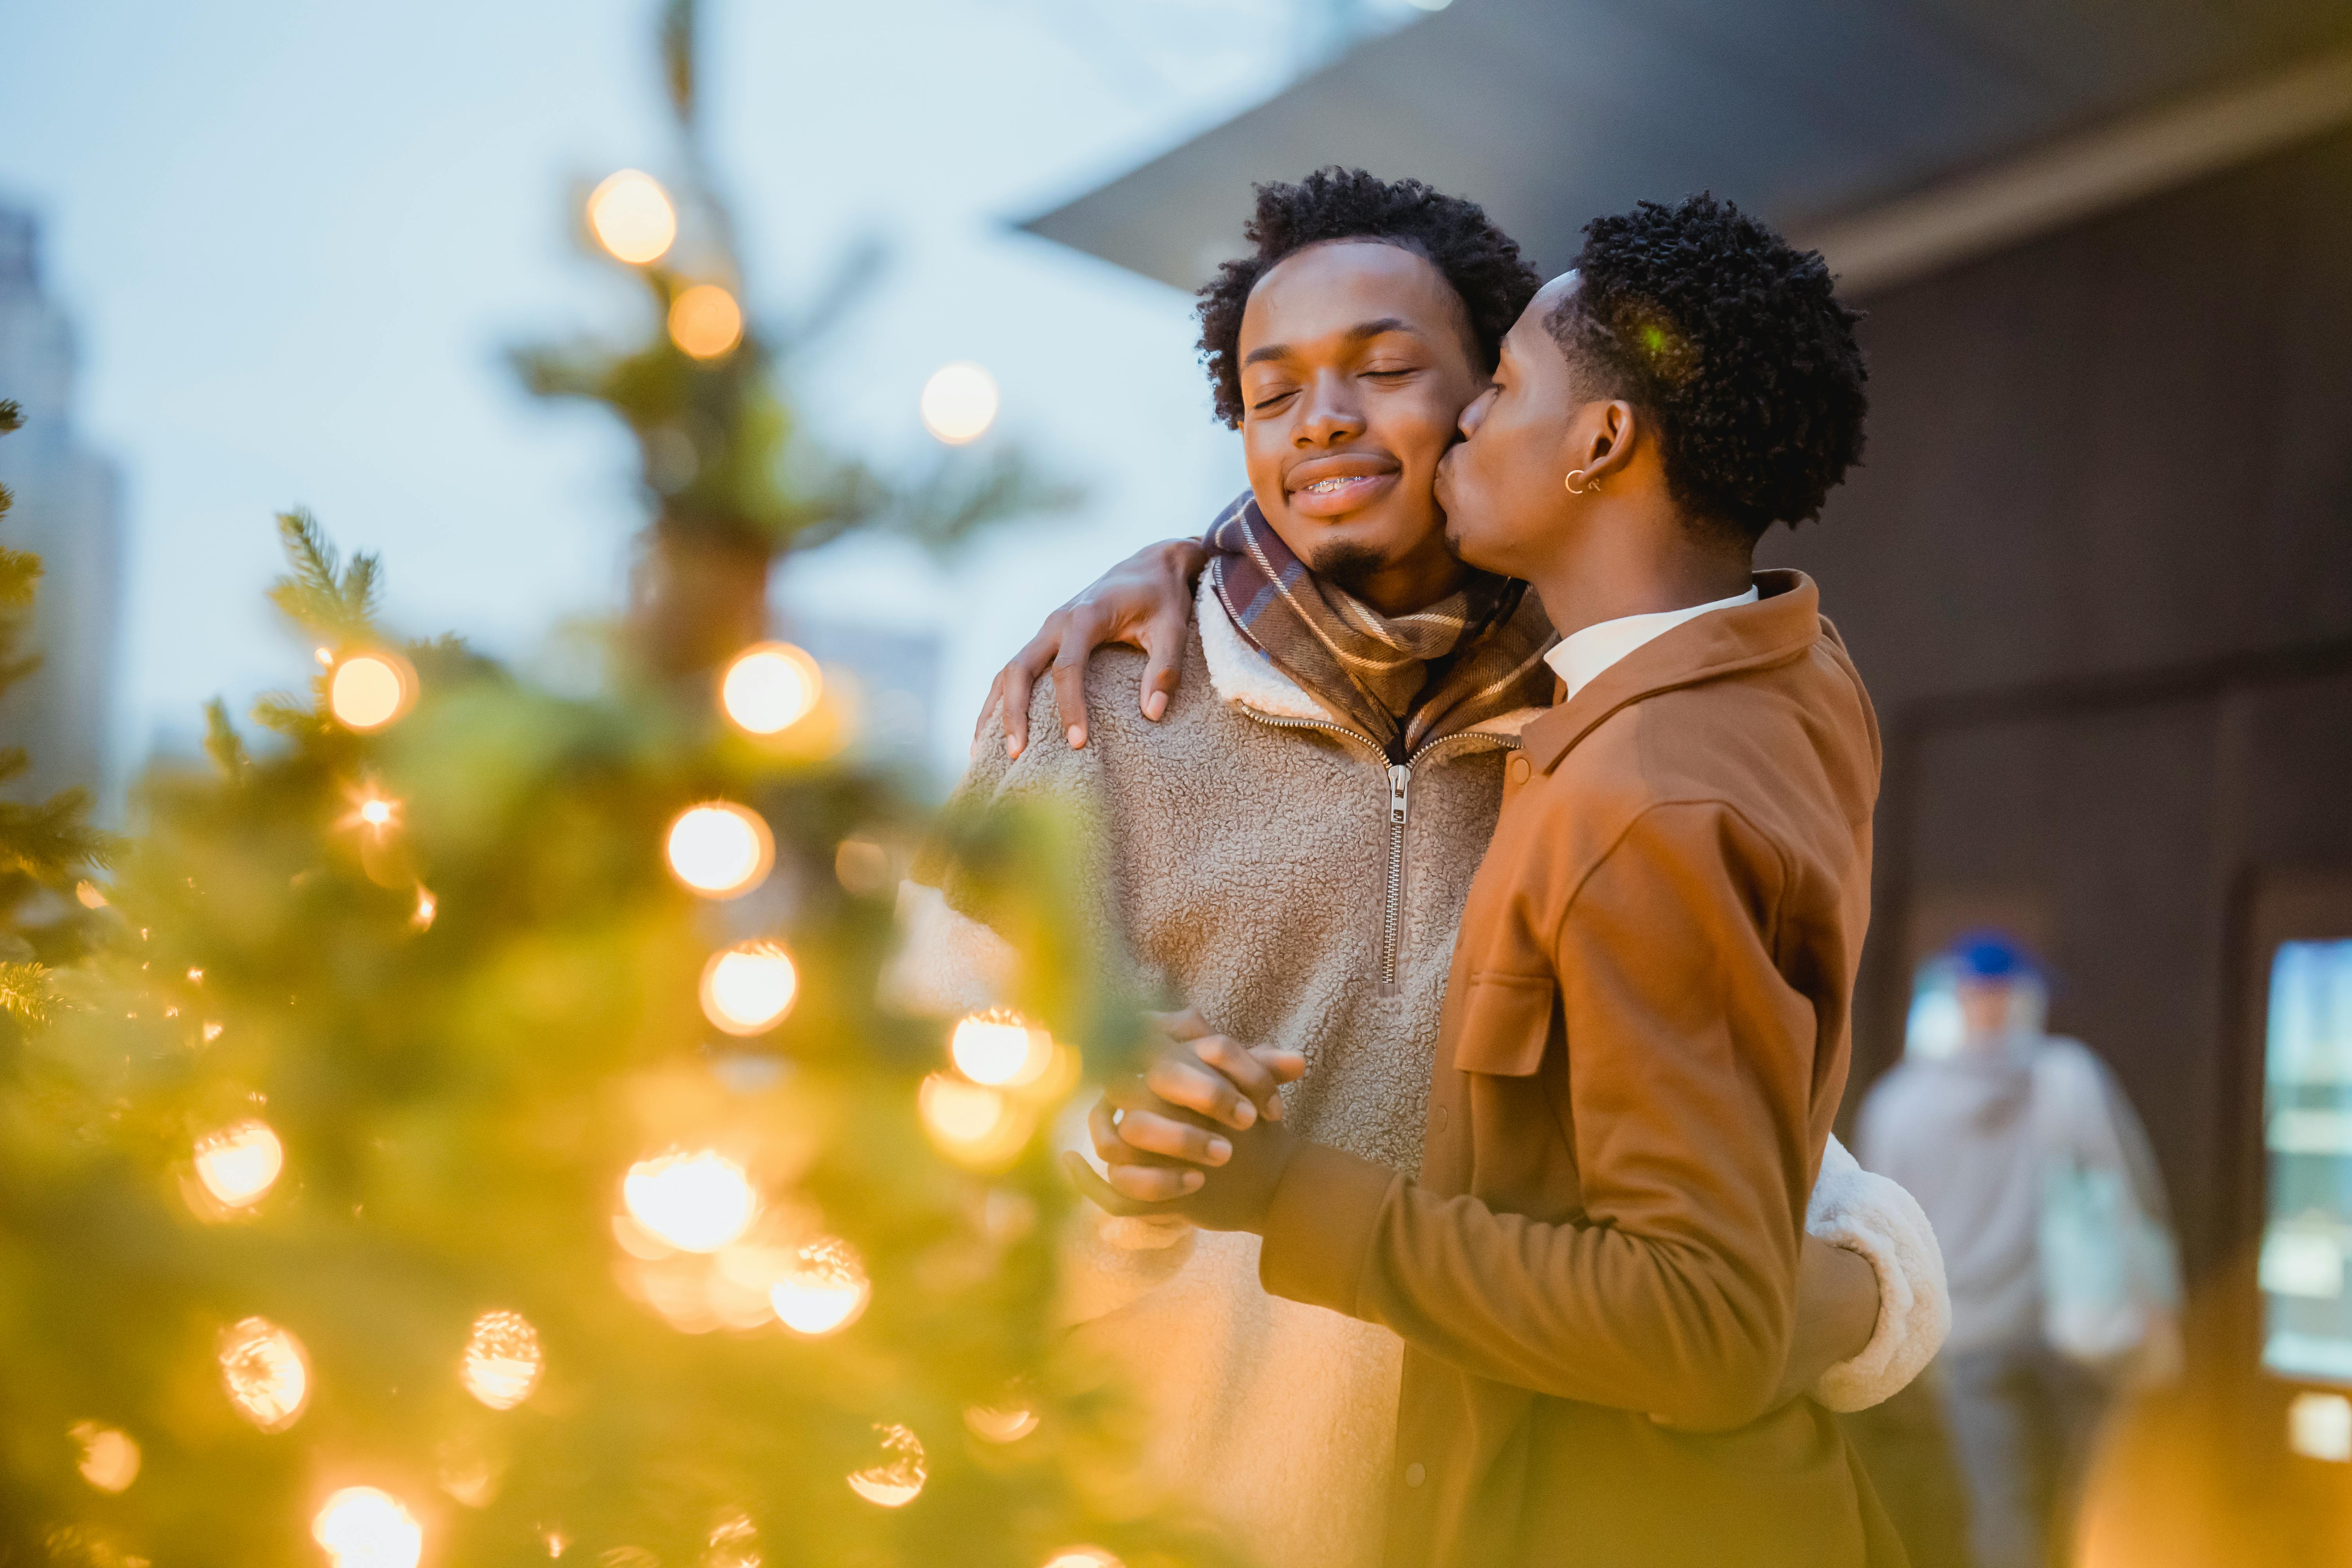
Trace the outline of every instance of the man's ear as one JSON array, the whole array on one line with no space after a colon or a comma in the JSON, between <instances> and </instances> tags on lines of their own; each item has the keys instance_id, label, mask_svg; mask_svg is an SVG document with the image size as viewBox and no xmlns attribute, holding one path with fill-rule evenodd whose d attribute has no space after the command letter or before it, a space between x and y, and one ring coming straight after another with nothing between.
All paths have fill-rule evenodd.
<instances>
[{"instance_id":1,"label":"man's ear","mask_svg":"<svg viewBox=\"0 0 2352 1568\"><path fill-rule=\"evenodd\" d=\"M1621 398L1591 405L1593 416L1583 465L1590 482L1605 482L1610 477L1626 472L1635 447L1647 432L1634 405Z\"/></svg>"},{"instance_id":2,"label":"man's ear","mask_svg":"<svg viewBox=\"0 0 2352 1568\"><path fill-rule=\"evenodd\" d=\"M1578 477L1571 492L1582 493L1626 471L1636 445L1647 433L1633 405L1622 399L1598 400L1583 405L1571 417L1564 447L1566 470Z\"/></svg>"}]
</instances>

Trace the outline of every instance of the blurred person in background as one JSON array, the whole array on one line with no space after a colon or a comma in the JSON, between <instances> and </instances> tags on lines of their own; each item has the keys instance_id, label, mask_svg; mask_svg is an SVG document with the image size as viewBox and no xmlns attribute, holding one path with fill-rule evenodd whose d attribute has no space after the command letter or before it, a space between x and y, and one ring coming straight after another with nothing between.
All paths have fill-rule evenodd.
<instances>
[{"instance_id":1,"label":"blurred person in background","mask_svg":"<svg viewBox=\"0 0 2352 1568\"><path fill-rule=\"evenodd\" d=\"M1221 416L1243 430L1251 489L1214 522L1207 542L1146 551L1115 598L1169 630L1164 685L1124 651L1055 674L1074 710L1022 679L1015 698L985 714L958 806L1037 803L1098 832L1086 847L1087 922L1116 963L1195 1011L1178 1037L1239 1037L1268 1047L1155 1071L1150 1086L1192 1111L1225 1114L1226 1127L1156 1112L1144 1093L1095 1109L1092 1138L1129 1197L1159 1198L1198 1188L1259 1115L1402 1173L1419 1169L1441 1005L1469 882L1492 836L1517 733L1551 699L1550 622L1524 584L1465 568L1447 550L1433 476L1538 280L1479 207L1419 184L1336 169L1260 189L1244 253L1202 293L1202 347ZM1080 1343L1119 1368L1141 1400L1149 1479L1198 1500L1256 1561L1288 1568L1381 1560L1404 1346L1389 1330L1270 1295L1261 1285L1256 1237L1097 1214L1077 1239L1068 1303ZM1815 1190L1786 1388L1851 1409L1906 1383L1940 1337L1944 1308L1931 1237L1910 1202L1833 1145ZM950 859L928 858L901 895L911 934L897 973L906 1001L948 1013L988 1005L1005 952ZM1055 732L1023 746L1032 720Z\"/></svg>"},{"instance_id":2,"label":"blurred person in background","mask_svg":"<svg viewBox=\"0 0 2352 1568\"><path fill-rule=\"evenodd\" d=\"M2035 1568L2068 1563L2081 1481L2104 1415L2128 1385L2169 1378L2178 1369L2179 1287L2162 1182L2142 1126L2111 1072L2083 1043L2045 1032L2046 981L2032 955L2005 934L1985 931L1968 937L1922 969L1904 1060L1870 1090L1859 1117L1859 1155L1866 1168L1891 1176L1917 1197L1935 1228L1948 1268L1953 1323L1936 1373L1968 1497L1972 1559L1979 1568Z\"/></svg>"}]
</instances>

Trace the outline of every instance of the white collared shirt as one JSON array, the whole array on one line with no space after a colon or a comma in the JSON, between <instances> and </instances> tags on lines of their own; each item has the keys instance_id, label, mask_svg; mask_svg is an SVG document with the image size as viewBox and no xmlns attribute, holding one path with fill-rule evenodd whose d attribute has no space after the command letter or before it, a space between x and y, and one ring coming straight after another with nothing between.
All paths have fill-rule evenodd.
<instances>
[{"instance_id":1,"label":"white collared shirt","mask_svg":"<svg viewBox=\"0 0 2352 1568\"><path fill-rule=\"evenodd\" d=\"M1545 656L1546 661L1566 684L1566 699L1571 699L1605 670L1643 646L1676 626L1712 611L1759 602L1759 591L1753 585L1741 595L1681 609L1620 617L1588 626L1558 643Z\"/></svg>"}]
</instances>

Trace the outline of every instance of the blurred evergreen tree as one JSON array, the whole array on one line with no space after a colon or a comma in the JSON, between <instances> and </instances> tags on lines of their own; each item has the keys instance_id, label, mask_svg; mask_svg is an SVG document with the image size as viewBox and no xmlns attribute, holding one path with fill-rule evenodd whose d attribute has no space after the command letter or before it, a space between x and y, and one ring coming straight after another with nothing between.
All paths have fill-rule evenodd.
<instances>
[{"instance_id":1,"label":"blurred evergreen tree","mask_svg":"<svg viewBox=\"0 0 2352 1568\"><path fill-rule=\"evenodd\" d=\"M317 658L308 689L262 700L252 733L213 705L205 762L157 763L139 789L137 837L80 911L88 936L65 965L9 981L26 992L0 1059L0 1563L379 1567L591 1561L603 1568L1218 1563L1219 1550L1128 1495L1118 1399L1062 1354L1051 1311L1065 1192L1043 1138L1085 1069L1129 1048L1134 1014L1066 941L1051 821L999 820L962 857L993 871L1004 930L1028 936L1003 1018L910 1018L880 1005L898 867L928 825L910 788L867 755L798 650L763 642L766 572L778 552L886 520L941 538L1034 492L1013 461L892 487L795 434L764 335L677 311L697 287L742 296L724 219L690 155L680 245L635 263L662 313L644 345L526 355L536 385L608 403L637 435L656 509L628 628L611 657L548 689L451 640L406 641L382 622L374 557L342 560L307 515L279 519L288 567L270 597ZM68 892L107 851L69 801L0 820L10 876ZM665 14L665 63L687 143L696 145L691 5ZM33 566L5 555L0 581L21 594Z\"/></svg>"},{"instance_id":2,"label":"blurred evergreen tree","mask_svg":"<svg viewBox=\"0 0 2352 1568\"><path fill-rule=\"evenodd\" d=\"M110 858L111 840L90 825L89 792L76 787L36 804L0 800L0 1038L27 1025L45 1022L54 1010L53 970L83 955L91 936L91 911L100 894L88 878ZM41 559L32 552L0 544L0 696L37 669L39 658L19 650L42 570ZM23 747L0 747L0 785L22 775L30 760ZM21 426L21 408L13 401L0 401L0 437ZM0 485L0 523L14 503L10 492Z\"/></svg>"}]
</instances>

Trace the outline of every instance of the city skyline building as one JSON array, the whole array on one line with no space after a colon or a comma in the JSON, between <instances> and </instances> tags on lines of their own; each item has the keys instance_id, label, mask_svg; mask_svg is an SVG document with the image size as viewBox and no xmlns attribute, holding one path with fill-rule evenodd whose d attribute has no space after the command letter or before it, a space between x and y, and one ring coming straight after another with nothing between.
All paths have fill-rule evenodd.
<instances>
[{"instance_id":1,"label":"city skyline building","mask_svg":"<svg viewBox=\"0 0 2352 1568\"><path fill-rule=\"evenodd\" d=\"M118 784L111 733L126 563L121 475L112 462L84 446L72 419L79 344L70 320L42 286L37 217L22 207L0 202L0 397L21 405L24 426L0 442L0 479L15 495L15 507L0 523L0 543L39 553L46 566L22 651L40 658L40 668L0 698L0 747L26 747L31 765L0 790L16 798L37 799L75 785L89 788L107 809Z\"/></svg>"}]
</instances>

